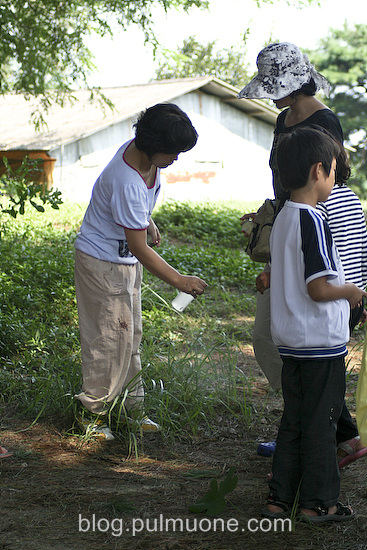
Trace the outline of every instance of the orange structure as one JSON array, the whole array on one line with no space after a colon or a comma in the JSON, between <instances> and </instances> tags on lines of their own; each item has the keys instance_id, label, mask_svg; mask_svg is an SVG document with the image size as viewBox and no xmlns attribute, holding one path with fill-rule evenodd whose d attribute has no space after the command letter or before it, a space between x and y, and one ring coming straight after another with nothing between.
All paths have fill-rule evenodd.
<instances>
[{"instance_id":1,"label":"orange structure","mask_svg":"<svg viewBox=\"0 0 367 550\"><path fill-rule=\"evenodd\" d=\"M16 150L0 151L0 176L6 173L6 167L3 161L4 156L7 160L12 170L16 169L20 167L25 157L32 159L40 159L43 161L40 165L39 169L30 171L29 176L29 180L38 183L44 184L46 189L49 190L53 187L53 171L56 159L49 156L47 152L42 150L26 150L20 149Z\"/></svg>"}]
</instances>

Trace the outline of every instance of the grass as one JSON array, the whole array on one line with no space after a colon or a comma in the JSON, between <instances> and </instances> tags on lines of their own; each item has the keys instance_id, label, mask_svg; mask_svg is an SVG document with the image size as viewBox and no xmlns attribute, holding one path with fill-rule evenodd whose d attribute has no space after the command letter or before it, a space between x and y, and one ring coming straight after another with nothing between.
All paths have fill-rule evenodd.
<instances>
[{"instance_id":1,"label":"grass","mask_svg":"<svg viewBox=\"0 0 367 550\"><path fill-rule=\"evenodd\" d=\"M246 256L238 219L247 206L171 203L160 205L153 217L163 233L163 241L159 251L163 258L183 273L199 275L209 283L208 291L180 315L170 305L176 291L145 271L142 292L144 335L142 345L143 376L147 391L146 408L164 427L168 438L193 436L213 425L213 419L226 412L243 416L249 424L252 417L251 382L237 367L241 354L241 345L250 342L252 322L255 309L254 280L261 267ZM32 422L40 418L55 417L61 419L66 427L71 425L76 412L74 396L80 389L80 349L73 273L74 253L73 243L86 206L66 203L57 211L48 208L45 213L30 212L16 219L2 220L0 275L0 404L13 407ZM122 410L117 403L115 410Z\"/></svg>"},{"instance_id":2,"label":"grass","mask_svg":"<svg viewBox=\"0 0 367 550\"><path fill-rule=\"evenodd\" d=\"M189 217L187 228L178 238L174 222L164 234L161 252L187 274L199 269L210 284L206 293L180 314L170 307L175 290L145 272L142 291L144 334L141 349L148 413L165 427L161 437L143 438L124 424L124 396L116 400L110 410L111 423L118 440L116 445L88 444L88 438L78 432L74 394L80 390L80 350L73 276L73 242L85 208L66 204L58 211L28 215L8 222L2 235L0 265L0 429L8 448L15 451L14 460L2 460L2 480L7 496L2 511L5 541L16 541L22 548L58 546L119 549L124 542L133 548L229 549L234 548L350 548L350 540L362 548L366 539L365 475L362 460L343 472L343 500L350 501L360 517L349 525L317 527L298 523L292 532L238 532L142 533L136 537L124 532L124 540L107 533L78 533L75 526L79 513L84 517L122 518L128 522L136 518L182 518L191 522L220 509L219 521L238 517L241 525L258 515L267 492L265 478L271 467L269 461L255 454L258 442L274 439L281 412L281 397L262 390L256 373L248 367L246 348L251 345L252 324L255 312L254 279L261 267L248 260L241 245L222 241L215 231L196 237L203 215L209 216L208 205L175 205ZM238 214L248 208L232 205L211 206L218 212L221 207L228 227L237 228ZM155 216L162 229L169 226L169 217L163 204ZM347 385L352 386L356 378L351 362ZM191 503L206 510L200 513L188 512ZM198 258L191 264L190 253L198 251ZM26 518L19 527L19 511ZM68 437L70 433L79 434L79 439Z\"/></svg>"}]
</instances>

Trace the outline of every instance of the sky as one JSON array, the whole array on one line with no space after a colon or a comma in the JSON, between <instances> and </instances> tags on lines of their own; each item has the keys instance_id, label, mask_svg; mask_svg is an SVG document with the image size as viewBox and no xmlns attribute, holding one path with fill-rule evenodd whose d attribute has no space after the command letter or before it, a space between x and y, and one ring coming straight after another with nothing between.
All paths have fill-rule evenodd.
<instances>
[{"instance_id":1,"label":"sky","mask_svg":"<svg viewBox=\"0 0 367 550\"><path fill-rule=\"evenodd\" d=\"M205 11L194 8L188 15L171 9L166 16L162 10L158 9L153 12L156 36L163 47L173 50L182 45L184 39L193 34L203 44L216 39L218 47L228 48L240 44L241 37L248 27L250 31L247 42L247 55L243 62L250 65L250 72L256 70L256 55L268 40L293 42L301 48L315 49L319 40L326 36L329 28L341 28L346 20L350 24L363 21L367 15L366 0L319 0L320 5L308 6L300 8L289 6L285 0L274 0L273 4L262 4L259 8L255 0L210 0L210 10ZM125 86L134 84L145 83L154 78L155 68L151 45L144 45L143 33L132 25L126 32L117 31L113 39L105 38L90 38L87 43L94 55L98 71L89 79L90 84L103 87Z\"/></svg>"}]
</instances>

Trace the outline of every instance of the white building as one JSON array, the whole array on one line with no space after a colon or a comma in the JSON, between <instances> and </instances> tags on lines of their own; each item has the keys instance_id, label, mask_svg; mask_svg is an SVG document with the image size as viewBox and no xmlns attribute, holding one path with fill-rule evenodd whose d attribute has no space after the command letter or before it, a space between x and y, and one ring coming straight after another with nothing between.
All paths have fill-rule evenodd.
<instances>
[{"instance_id":1,"label":"white building","mask_svg":"<svg viewBox=\"0 0 367 550\"><path fill-rule=\"evenodd\" d=\"M171 102L177 104L188 114L199 134L198 144L190 151L182 154L173 165L162 171L163 199L191 200L221 199L260 200L273 196L269 163L269 155L275 123L278 111L259 100L237 99L238 90L215 77L192 78L160 81L133 86L104 89L100 91L114 104L114 109L95 101L91 103L88 91L81 90L74 93L75 101L62 107L53 105L45 117L48 126L37 132L31 120L31 115L36 105L35 100L25 100L22 95L10 95L0 98L0 154L10 158L32 151L35 157L38 152L50 156L48 178L63 194L64 198L80 202L88 202L96 178L122 143L134 135L133 124L139 112L152 105L162 102Z\"/></svg>"}]
</instances>

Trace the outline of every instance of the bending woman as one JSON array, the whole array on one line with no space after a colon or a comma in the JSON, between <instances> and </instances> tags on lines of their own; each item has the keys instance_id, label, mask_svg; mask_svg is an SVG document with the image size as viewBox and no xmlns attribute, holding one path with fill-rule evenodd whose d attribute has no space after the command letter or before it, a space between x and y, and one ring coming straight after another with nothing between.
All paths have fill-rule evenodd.
<instances>
[{"instance_id":1,"label":"bending woman","mask_svg":"<svg viewBox=\"0 0 367 550\"><path fill-rule=\"evenodd\" d=\"M153 245L159 246L161 239L159 231L151 216L160 190L160 169L165 168L177 160L179 154L194 148L198 136L188 116L175 104L158 104L141 113L135 125L135 138L124 143L98 178L93 189L92 197L75 243L75 280L81 344L83 385L81 391L76 397L81 403L82 418L80 422L89 433L109 439L114 437L105 421L110 404L123 393L130 423L138 421L143 431L157 431L159 426L143 414L144 391L142 382L139 349L142 333L141 300L141 286L143 266L154 275L179 290L195 296L202 294L207 285L200 277L183 275L167 263L146 241L149 234Z\"/></svg>"}]
</instances>

